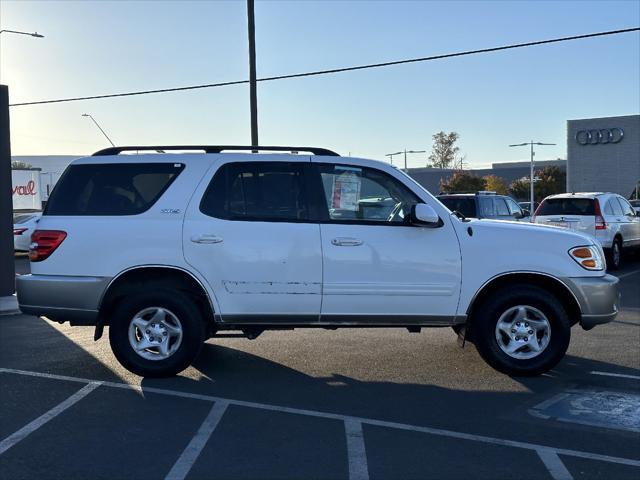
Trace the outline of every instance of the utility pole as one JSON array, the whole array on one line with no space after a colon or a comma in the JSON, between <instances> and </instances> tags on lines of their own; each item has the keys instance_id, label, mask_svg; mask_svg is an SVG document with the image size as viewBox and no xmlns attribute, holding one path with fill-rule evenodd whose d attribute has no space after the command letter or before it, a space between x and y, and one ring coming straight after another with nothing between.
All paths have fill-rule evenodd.
<instances>
[{"instance_id":1,"label":"utility pole","mask_svg":"<svg viewBox=\"0 0 640 480\"><path fill-rule=\"evenodd\" d=\"M534 211L534 159L535 154L534 149L534 145L557 145L553 143L534 142L532 139L530 142L526 142L519 144L512 144L508 147L513 147L530 146L530 206L532 215Z\"/></svg>"},{"instance_id":2,"label":"utility pole","mask_svg":"<svg viewBox=\"0 0 640 480\"><path fill-rule=\"evenodd\" d=\"M15 268L13 255L14 251L12 229L13 224L12 213L12 187L11 164L9 109L8 87L0 84L0 267L0 297L12 295L15 289Z\"/></svg>"},{"instance_id":3,"label":"utility pole","mask_svg":"<svg viewBox=\"0 0 640 480\"><path fill-rule=\"evenodd\" d=\"M256 64L255 31L254 0L247 0L248 29L249 51L249 76L250 98L251 130L251 145L255 147L259 145L258 138L257 99Z\"/></svg>"}]
</instances>

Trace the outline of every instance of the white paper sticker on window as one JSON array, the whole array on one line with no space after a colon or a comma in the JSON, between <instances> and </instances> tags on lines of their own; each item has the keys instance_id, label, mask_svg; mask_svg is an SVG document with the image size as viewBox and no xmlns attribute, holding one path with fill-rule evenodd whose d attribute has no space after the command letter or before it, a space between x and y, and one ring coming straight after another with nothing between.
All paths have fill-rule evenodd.
<instances>
[{"instance_id":1,"label":"white paper sticker on window","mask_svg":"<svg viewBox=\"0 0 640 480\"><path fill-rule=\"evenodd\" d=\"M346 172L334 177L332 195L332 208L341 210L354 211L358 211L358 204L360 197L361 180L359 176L351 172Z\"/></svg>"}]
</instances>

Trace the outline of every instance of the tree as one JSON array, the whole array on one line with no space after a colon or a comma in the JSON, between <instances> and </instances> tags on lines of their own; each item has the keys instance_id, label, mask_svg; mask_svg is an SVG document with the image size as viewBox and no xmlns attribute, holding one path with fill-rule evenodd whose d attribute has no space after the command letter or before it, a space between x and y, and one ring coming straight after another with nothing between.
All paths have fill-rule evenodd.
<instances>
[{"instance_id":1,"label":"tree","mask_svg":"<svg viewBox=\"0 0 640 480\"><path fill-rule=\"evenodd\" d=\"M11 164L11 168L16 169L27 169L32 168L32 165L29 164L24 162L18 161L12 161Z\"/></svg>"},{"instance_id":2,"label":"tree","mask_svg":"<svg viewBox=\"0 0 640 480\"><path fill-rule=\"evenodd\" d=\"M509 187L506 181L502 178L496 175L493 174L483 177L486 183L486 190L493 191L500 195L507 195Z\"/></svg>"},{"instance_id":3,"label":"tree","mask_svg":"<svg viewBox=\"0 0 640 480\"><path fill-rule=\"evenodd\" d=\"M455 167L457 156L459 152L459 147L455 145L460 135L456 132L445 133L441 131L433 135L433 144L431 153L429 157L431 164L434 168L450 168Z\"/></svg>"},{"instance_id":4,"label":"tree","mask_svg":"<svg viewBox=\"0 0 640 480\"><path fill-rule=\"evenodd\" d=\"M534 193L535 201L540 201L547 196L560 193L566 192L566 172L556 166L547 166L534 172L534 179L537 179L534 184ZM509 188L513 196L519 199L529 199L530 195L530 181L529 177L524 177L514 181Z\"/></svg>"},{"instance_id":5,"label":"tree","mask_svg":"<svg viewBox=\"0 0 640 480\"><path fill-rule=\"evenodd\" d=\"M440 191L447 193L471 193L486 189L486 181L482 178L460 170L453 172L453 175L446 180L440 179Z\"/></svg>"}]
</instances>

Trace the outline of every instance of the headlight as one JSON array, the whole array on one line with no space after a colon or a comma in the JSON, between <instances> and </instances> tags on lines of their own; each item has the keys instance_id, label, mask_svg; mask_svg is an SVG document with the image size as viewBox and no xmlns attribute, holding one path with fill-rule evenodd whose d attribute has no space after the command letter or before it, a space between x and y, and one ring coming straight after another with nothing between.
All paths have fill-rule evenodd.
<instances>
[{"instance_id":1,"label":"headlight","mask_svg":"<svg viewBox=\"0 0 640 480\"><path fill-rule=\"evenodd\" d=\"M585 246L575 247L569 250L569 254L579 265L587 270L597 271L604 270L605 264L603 256L599 248L595 245L591 245L589 246Z\"/></svg>"}]
</instances>

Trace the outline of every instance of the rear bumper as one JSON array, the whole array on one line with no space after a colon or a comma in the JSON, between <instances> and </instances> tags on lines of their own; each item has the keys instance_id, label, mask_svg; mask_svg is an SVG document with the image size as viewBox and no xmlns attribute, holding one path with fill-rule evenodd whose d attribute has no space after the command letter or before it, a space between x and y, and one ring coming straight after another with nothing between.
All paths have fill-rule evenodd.
<instances>
[{"instance_id":1,"label":"rear bumper","mask_svg":"<svg viewBox=\"0 0 640 480\"><path fill-rule=\"evenodd\" d=\"M602 277L574 277L564 279L578 301L582 312L580 323L584 330L589 330L597 325L611 322L617 316L620 297L618 286L619 278L607 274Z\"/></svg>"},{"instance_id":2,"label":"rear bumper","mask_svg":"<svg viewBox=\"0 0 640 480\"><path fill-rule=\"evenodd\" d=\"M44 316L51 320L62 322L68 321L73 325L94 325L97 319L100 302L110 280L108 277L37 275L32 275L17 276L16 283L16 288L19 307L23 313L38 316Z\"/></svg>"}]
</instances>

